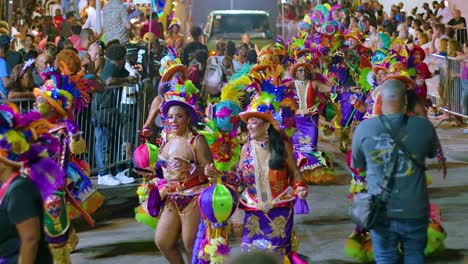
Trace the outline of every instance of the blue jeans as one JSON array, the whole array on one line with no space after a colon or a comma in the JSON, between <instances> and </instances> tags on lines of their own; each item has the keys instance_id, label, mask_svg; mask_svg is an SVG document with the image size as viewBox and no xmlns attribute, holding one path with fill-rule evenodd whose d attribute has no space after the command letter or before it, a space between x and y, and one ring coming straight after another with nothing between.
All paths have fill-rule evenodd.
<instances>
[{"instance_id":1,"label":"blue jeans","mask_svg":"<svg viewBox=\"0 0 468 264\"><path fill-rule=\"evenodd\" d=\"M400 244L403 254L404 264L420 264L424 263L424 252L427 241L428 218L418 219L391 219L391 218L379 224L370 231L376 264L395 264L400 263L400 255L398 249L398 244Z\"/></svg>"},{"instance_id":2,"label":"blue jeans","mask_svg":"<svg viewBox=\"0 0 468 264\"><path fill-rule=\"evenodd\" d=\"M100 176L108 174L108 169L106 168L107 162L108 151L108 147L110 139L110 129L106 127L96 126L94 131L95 137L95 142L94 146L95 158L96 164L98 168L98 173Z\"/></svg>"}]
</instances>

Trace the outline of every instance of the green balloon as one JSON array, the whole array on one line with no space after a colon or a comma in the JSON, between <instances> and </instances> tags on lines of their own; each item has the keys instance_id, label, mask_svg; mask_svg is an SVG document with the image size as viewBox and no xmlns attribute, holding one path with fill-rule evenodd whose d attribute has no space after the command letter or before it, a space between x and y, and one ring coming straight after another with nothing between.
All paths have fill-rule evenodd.
<instances>
[{"instance_id":1,"label":"green balloon","mask_svg":"<svg viewBox=\"0 0 468 264\"><path fill-rule=\"evenodd\" d=\"M227 187L223 185L218 184L213 191L212 202L213 211L216 219L217 219L218 223L222 223L228 220L232 212L234 204L234 201L231 193Z\"/></svg>"}]
</instances>

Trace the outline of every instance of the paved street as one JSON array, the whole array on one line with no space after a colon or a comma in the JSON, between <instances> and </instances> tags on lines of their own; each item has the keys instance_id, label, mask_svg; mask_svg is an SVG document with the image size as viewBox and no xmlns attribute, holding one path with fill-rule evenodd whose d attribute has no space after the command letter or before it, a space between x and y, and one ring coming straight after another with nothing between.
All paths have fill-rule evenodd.
<instances>
[{"instance_id":1,"label":"paved street","mask_svg":"<svg viewBox=\"0 0 468 264\"><path fill-rule=\"evenodd\" d=\"M153 234L152 230L134 221L132 217L132 205L136 199L129 199L125 204L125 197L134 197L135 187L120 188L108 197L108 206L97 213L98 224L97 228L92 230L83 227L79 233L81 239L76 252L72 255L74 264L95 263L123 263L128 264L167 263L153 243ZM462 135L460 128L452 128L446 124L442 124L438 129L440 137L449 154L449 166L447 180L441 179L437 170L435 161L431 161L429 173L432 175L433 183L430 189L431 202L439 205L442 210L444 225L448 234L445 251L439 255L429 258L427 263L468 263L468 195L468 163L463 163L456 160L467 160L468 135ZM297 217L295 225L301 240L299 253L309 257L312 263L354 263L345 256L343 250L344 240L351 231L353 226L347 214L348 206L347 196L349 179L342 166L343 162L338 162L338 169L339 175L336 184L328 186L310 186L308 199L311 212L308 216ZM336 143L331 139L322 142L320 147L328 151L335 151ZM233 241L234 255L239 253L239 241ZM342 154L334 152L337 159L343 159Z\"/></svg>"}]
</instances>

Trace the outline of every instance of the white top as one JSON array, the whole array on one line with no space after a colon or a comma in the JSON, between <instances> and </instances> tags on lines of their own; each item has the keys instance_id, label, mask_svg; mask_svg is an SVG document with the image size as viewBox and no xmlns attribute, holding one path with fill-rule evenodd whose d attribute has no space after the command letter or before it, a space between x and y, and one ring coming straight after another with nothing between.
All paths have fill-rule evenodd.
<instances>
[{"instance_id":1,"label":"white top","mask_svg":"<svg viewBox=\"0 0 468 264\"><path fill-rule=\"evenodd\" d=\"M446 24L452 19L452 15L451 12L448 7L446 7L442 9L440 7L438 10L437 16L442 16L441 21L441 23Z\"/></svg>"},{"instance_id":2,"label":"white top","mask_svg":"<svg viewBox=\"0 0 468 264\"><path fill-rule=\"evenodd\" d=\"M89 28L97 32L99 32L98 27L96 16L97 13L95 8L90 6L86 9L87 17L87 19L83 26L83 28ZM101 22L102 20L102 15L101 17ZM102 26L102 23L101 24Z\"/></svg>"},{"instance_id":3,"label":"white top","mask_svg":"<svg viewBox=\"0 0 468 264\"><path fill-rule=\"evenodd\" d=\"M239 72L242 68L245 65L237 60L233 60L233 68L234 72Z\"/></svg>"},{"instance_id":4,"label":"white top","mask_svg":"<svg viewBox=\"0 0 468 264\"><path fill-rule=\"evenodd\" d=\"M78 12L81 13L81 11L82 11L84 7L86 7L88 1L86 0L79 0L78 7Z\"/></svg>"}]
</instances>

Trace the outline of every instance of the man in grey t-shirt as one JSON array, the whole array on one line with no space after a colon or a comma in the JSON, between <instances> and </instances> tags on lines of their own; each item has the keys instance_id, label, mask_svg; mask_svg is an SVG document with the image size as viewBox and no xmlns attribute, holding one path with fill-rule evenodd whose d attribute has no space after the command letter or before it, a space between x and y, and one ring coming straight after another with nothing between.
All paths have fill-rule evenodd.
<instances>
[{"instance_id":1,"label":"man in grey t-shirt","mask_svg":"<svg viewBox=\"0 0 468 264\"><path fill-rule=\"evenodd\" d=\"M398 153L395 172L393 176L391 193L386 206L387 212L375 228L371 230L371 235L375 257L377 263L399 263L399 254L397 246L401 242L404 255L404 263L424 263L424 251L427 239L427 230L429 211L429 204L424 169L419 167L400 149ZM437 140L433 126L427 119L419 117L405 117L406 99L405 93L407 88L405 83L396 79L388 79L381 85L382 113L392 128L392 133L396 135L400 134L400 138L409 153L421 164L425 164L425 158L432 158L436 156L436 144ZM392 137L382 124L378 117L374 117L363 122L356 128L353 138L352 147L352 166L366 172L367 186L368 192L375 194L379 192L381 183L388 168L395 143Z\"/></svg>"}]
</instances>

